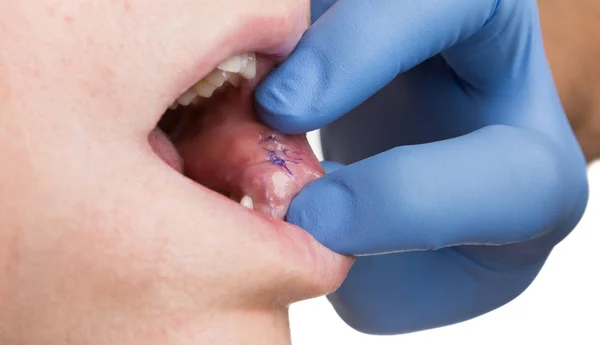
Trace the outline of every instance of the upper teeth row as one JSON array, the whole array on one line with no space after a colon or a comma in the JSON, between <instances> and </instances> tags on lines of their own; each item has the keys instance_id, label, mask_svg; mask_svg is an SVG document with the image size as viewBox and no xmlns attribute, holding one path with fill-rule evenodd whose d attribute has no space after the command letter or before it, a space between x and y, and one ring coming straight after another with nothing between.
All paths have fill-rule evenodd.
<instances>
[{"instance_id":1,"label":"upper teeth row","mask_svg":"<svg viewBox=\"0 0 600 345\"><path fill-rule=\"evenodd\" d=\"M197 97L210 98L216 90L223 86L226 81L236 87L241 83L241 78L248 79L253 79L256 75L257 62L255 53L244 53L230 58L224 61L214 70L208 75L182 94L178 99L170 108L175 109L179 105L186 106L193 102Z\"/></svg>"}]
</instances>

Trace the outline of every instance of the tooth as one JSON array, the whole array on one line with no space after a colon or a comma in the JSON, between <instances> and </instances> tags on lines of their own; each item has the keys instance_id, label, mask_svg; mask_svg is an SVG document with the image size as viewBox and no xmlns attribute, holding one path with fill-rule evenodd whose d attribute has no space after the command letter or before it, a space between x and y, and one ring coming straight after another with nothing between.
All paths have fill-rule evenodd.
<instances>
[{"instance_id":1,"label":"tooth","mask_svg":"<svg viewBox=\"0 0 600 345\"><path fill-rule=\"evenodd\" d=\"M221 63L218 67L207 76L182 95L179 98L175 104L170 107L174 110L178 105L187 106L198 101L202 98L211 98L217 89L222 87L227 82L238 88L241 83L242 78L247 79L252 79L256 76L257 62L255 53L243 53L230 58ZM202 97L197 99L197 95Z\"/></svg>"},{"instance_id":2,"label":"tooth","mask_svg":"<svg viewBox=\"0 0 600 345\"><path fill-rule=\"evenodd\" d=\"M246 195L241 199L240 203L242 206L252 210L254 209L253 201L251 197L247 195Z\"/></svg>"},{"instance_id":3,"label":"tooth","mask_svg":"<svg viewBox=\"0 0 600 345\"><path fill-rule=\"evenodd\" d=\"M212 85L203 79L202 81L198 82L193 88L197 93L200 96L206 98L210 98L214 92L217 88L216 86Z\"/></svg>"},{"instance_id":4,"label":"tooth","mask_svg":"<svg viewBox=\"0 0 600 345\"><path fill-rule=\"evenodd\" d=\"M178 98L179 105L180 103L182 106L186 106L190 104L192 101L197 95L197 94L190 90L189 90L185 92Z\"/></svg>"},{"instance_id":5,"label":"tooth","mask_svg":"<svg viewBox=\"0 0 600 345\"><path fill-rule=\"evenodd\" d=\"M243 54L240 54L240 62L241 62L239 71L237 72L239 73L245 70L248 64L249 56L248 52Z\"/></svg>"},{"instance_id":6,"label":"tooth","mask_svg":"<svg viewBox=\"0 0 600 345\"><path fill-rule=\"evenodd\" d=\"M256 75L257 64L256 57L255 53L250 53L249 55L248 53L248 58L247 63L244 69L239 73L243 78L248 79L253 79Z\"/></svg>"},{"instance_id":7,"label":"tooth","mask_svg":"<svg viewBox=\"0 0 600 345\"><path fill-rule=\"evenodd\" d=\"M236 55L222 62L218 67L218 69L228 72L234 73L238 73L241 71L242 63L242 55Z\"/></svg>"},{"instance_id":8,"label":"tooth","mask_svg":"<svg viewBox=\"0 0 600 345\"><path fill-rule=\"evenodd\" d=\"M230 78L231 74L231 72L227 72L222 70L216 69L208 75L204 80L216 87L220 87Z\"/></svg>"},{"instance_id":9,"label":"tooth","mask_svg":"<svg viewBox=\"0 0 600 345\"><path fill-rule=\"evenodd\" d=\"M241 76L238 74L231 74L228 80L227 81L235 87L239 87L241 80Z\"/></svg>"}]
</instances>

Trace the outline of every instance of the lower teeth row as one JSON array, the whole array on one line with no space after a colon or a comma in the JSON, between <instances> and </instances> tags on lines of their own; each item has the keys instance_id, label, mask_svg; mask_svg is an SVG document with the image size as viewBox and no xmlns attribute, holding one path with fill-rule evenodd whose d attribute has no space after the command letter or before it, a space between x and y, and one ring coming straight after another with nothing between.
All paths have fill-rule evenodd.
<instances>
[{"instance_id":1,"label":"lower teeth row","mask_svg":"<svg viewBox=\"0 0 600 345\"><path fill-rule=\"evenodd\" d=\"M187 106L195 101L198 97L205 98L210 98L216 90L224 87L226 82L238 88L242 78L250 80L256 76L257 61L255 53L246 53L232 57L223 62L207 76L193 86L181 95L170 108L175 110L179 105Z\"/></svg>"}]
</instances>

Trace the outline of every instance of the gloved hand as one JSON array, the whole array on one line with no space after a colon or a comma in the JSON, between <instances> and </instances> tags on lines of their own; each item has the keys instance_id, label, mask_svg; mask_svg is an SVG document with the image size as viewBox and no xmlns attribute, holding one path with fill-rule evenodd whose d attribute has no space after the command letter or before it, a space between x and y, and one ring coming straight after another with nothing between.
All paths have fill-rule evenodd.
<instances>
[{"instance_id":1,"label":"gloved hand","mask_svg":"<svg viewBox=\"0 0 600 345\"><path fill-rule=\"evenodd\" d=\"M294 200L288 214L288 221L302 227L335 252L360 256L341 289L328 297L341 317L352 327L366 333L399 334L462 322L502 306L523 292L539 272L553 247L569 234L581 218L588 199L586 164L559 101L543 47L535 0L439 0L419 1L397 0L312 1L315 22L303 38L293 55L267 78L256 93L261 119L273 128L286 133L299 133L321 128L325 158L345 165L327 163L328 174L305 188Z\"/></svg>"}]
</instances>

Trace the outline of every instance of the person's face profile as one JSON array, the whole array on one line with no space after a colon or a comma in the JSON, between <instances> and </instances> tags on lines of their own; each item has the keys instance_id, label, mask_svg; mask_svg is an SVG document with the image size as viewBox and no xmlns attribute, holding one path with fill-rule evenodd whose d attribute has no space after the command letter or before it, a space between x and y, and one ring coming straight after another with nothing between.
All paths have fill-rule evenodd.
<instances>
[{"instance_id":1,"label":"person's face profile","mask_svg":"<svg viewBox=\"0 0 600 345\"><path fill-rule=\"evenodd\" d=\"M28 147L14 146L13 166L31 164L30 174L15 173L10 188L12 208L32 211L27 214L18 212L1 227L13 229L19 225L28 240L22 254L38 266L30 268L46 291L22 289L21 294L35 301L44 311L53 291L61 291L60 296L71 296L72 304L57 304L55 314L86 315L88 303L103 301L103 305L94 309L97 317L135 307L139 314L149 315L168 307L187 316L195 307L204 311L284 308L294 301L326 294L341 284L351 260L332 253L298 227L246 210L240 205L184 176L186 166L163 164L147 140L172 102L226 59L239 53L251 52L280 59L289 54L308 26L309 0L268 0L86 1L11 2L3 10L0 42L6 42L0 54L0 74L13 95L2 109L22 115L5 123L4 129L27 128ZM52 323L56 320L48 310L39 317ZM62 229L42 235L38 232L51 227ZM206 146L191 150L202 156Z\"/></svg>"}]
</instances>

